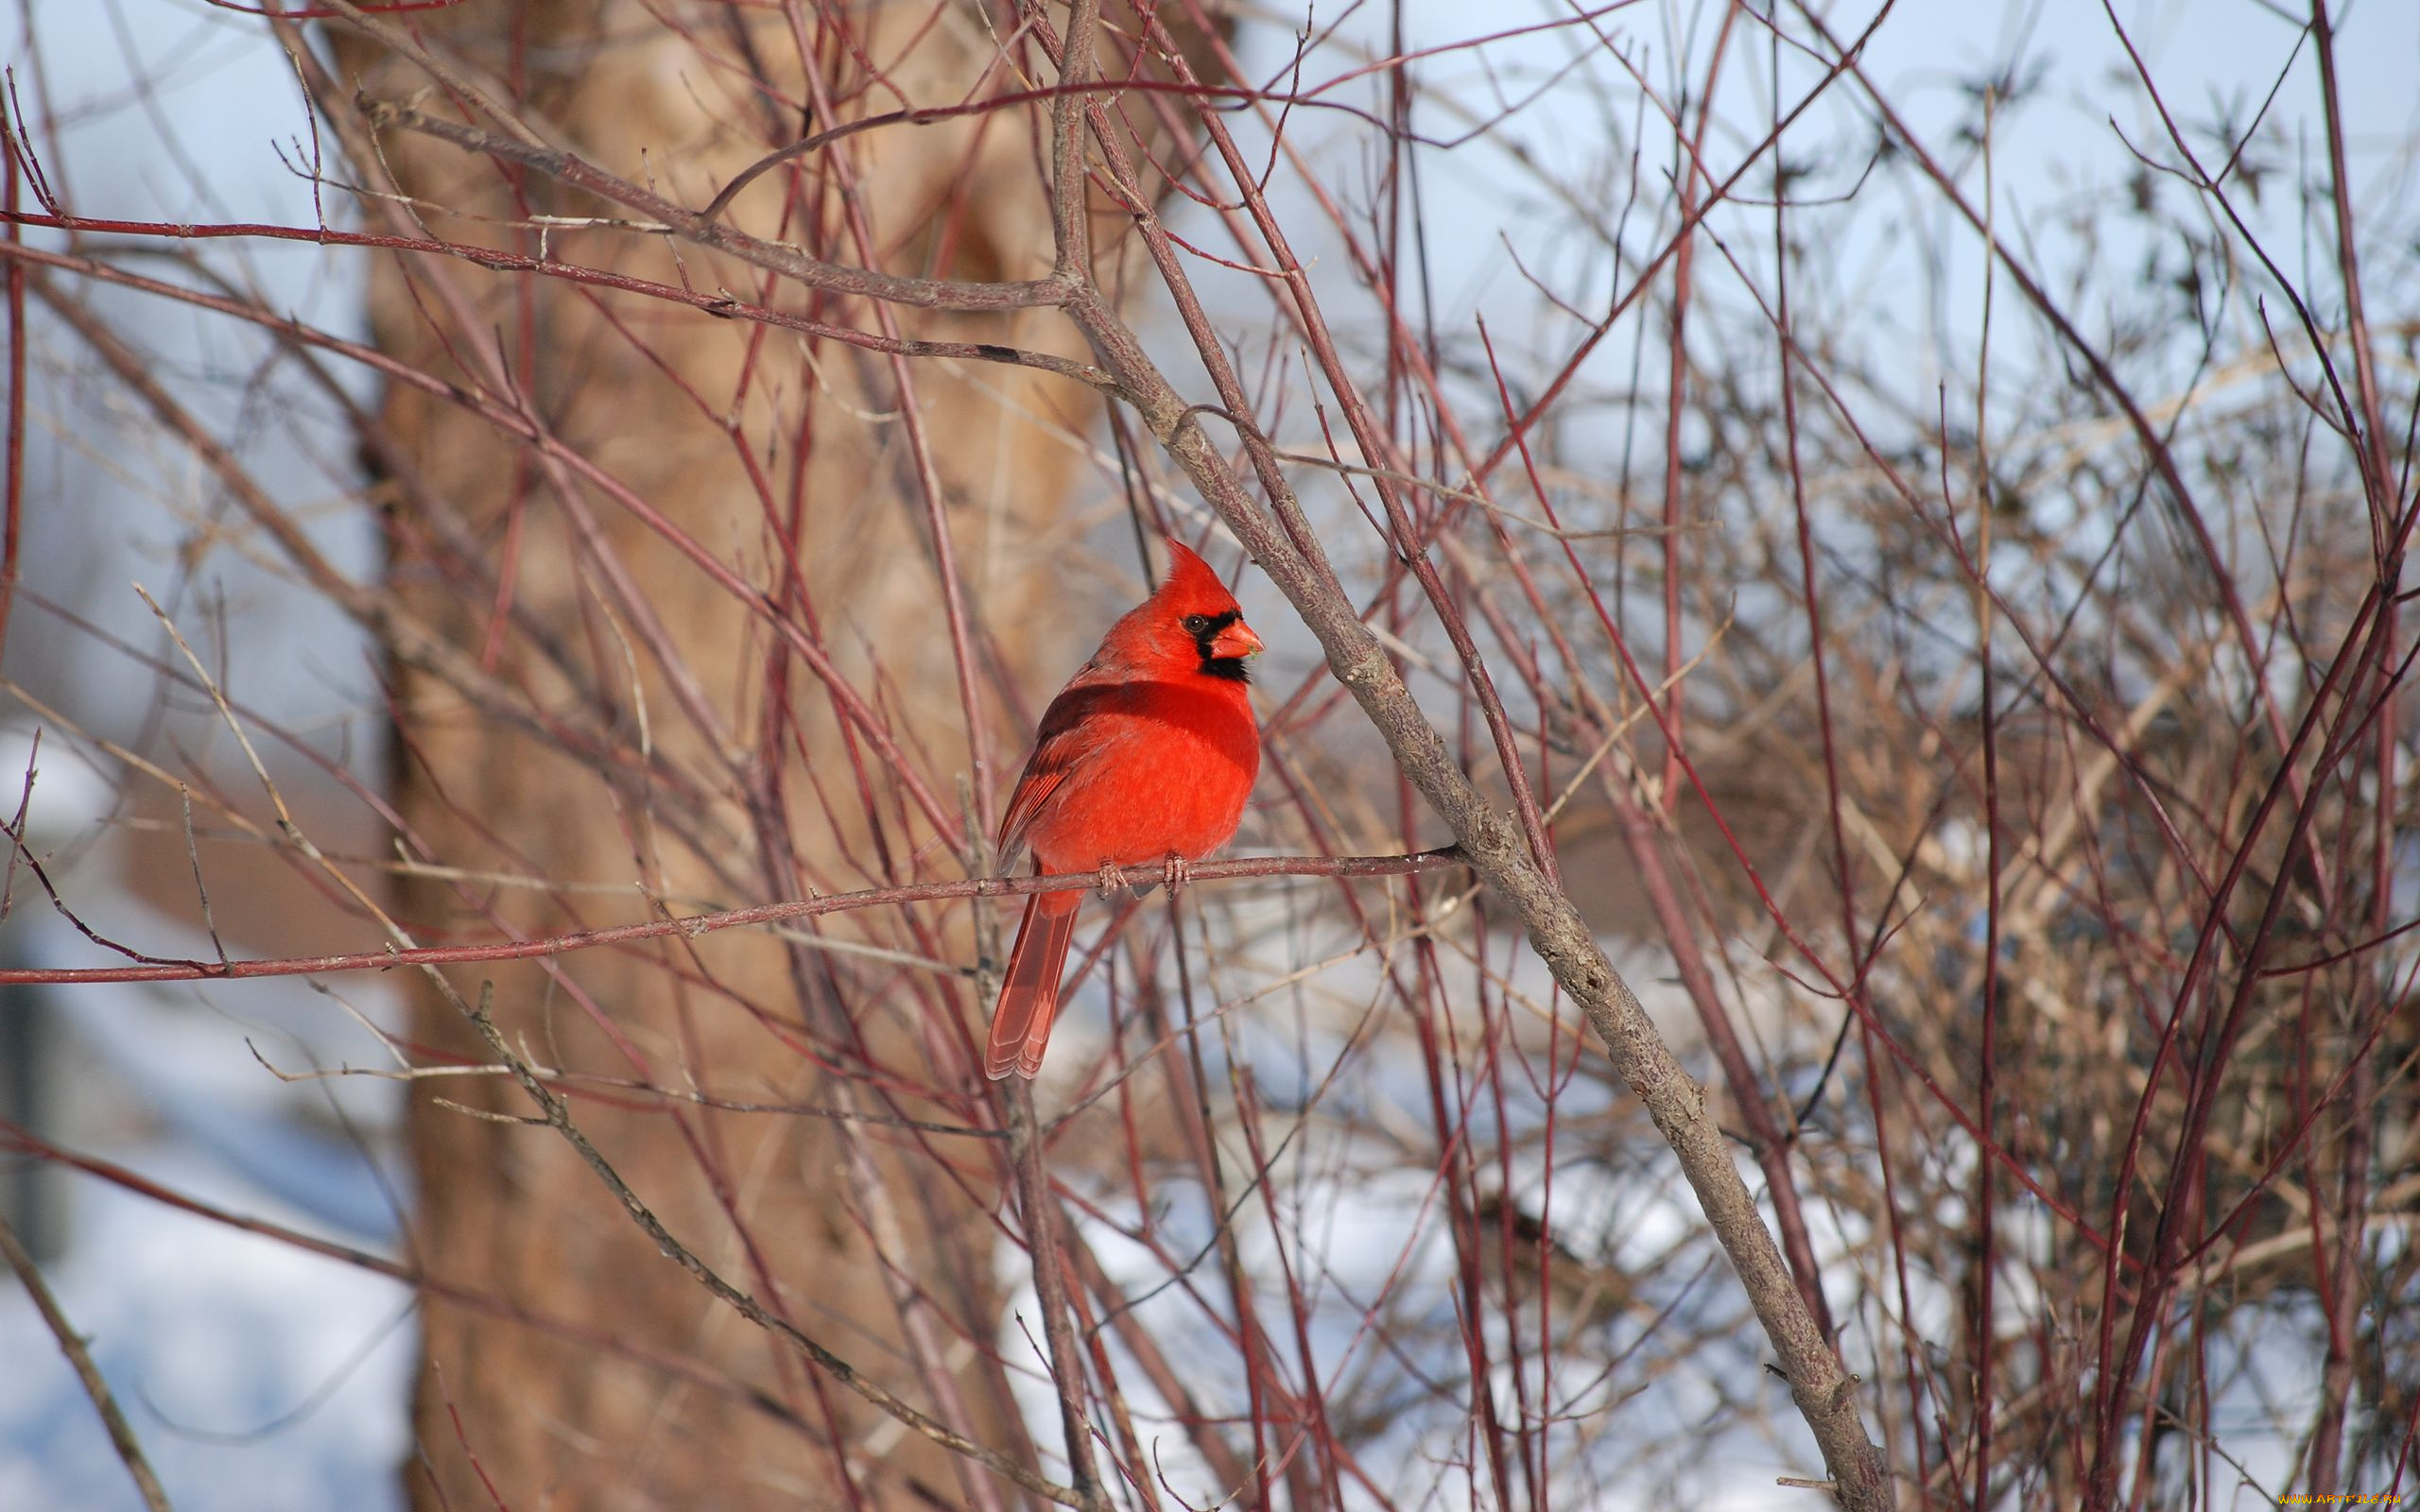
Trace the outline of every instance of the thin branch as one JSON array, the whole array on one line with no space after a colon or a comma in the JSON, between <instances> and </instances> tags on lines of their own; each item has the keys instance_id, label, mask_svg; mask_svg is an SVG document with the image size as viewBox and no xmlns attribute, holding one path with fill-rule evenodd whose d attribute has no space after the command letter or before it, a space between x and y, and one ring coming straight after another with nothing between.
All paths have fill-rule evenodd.
<instances>
[{"instance_id":1,"label":"thin branch","mask_svg":"<svg viewBox=\"0 0 2420 1512\"><path fill-rule=\"evenodd\" d=\"M666 226L680 239L729 256L818 290L912 307L974 312L996 312L1054 307L1065 301L1066 285L1057 278L1021 282L977 283L894 275L822 262L786 244L764 240L701 215L595 165L568 150L544 146L425 114L404 106L364 97L358 106L373 128L407 130L533 170L564 184L624 206Z\"/></svg>"},{"instance_id":2,"label":"thin branch","mask_svg":"<svg viewBox=\"0 0 2420 1512\"><path fill-rule=\"evenodd\" d=\"M324 974L552 957L590 949L676 936L692 939L730 929L759 926L862 909L953 899L1018 897L1039 892L1081 891L1099 885L1091 874L979 878L872 889L527 939L268 959L167 961L121 967L0 969L0 985L233 979ZM1402 856L1324 857L1258 857L1198 863L1187 871L1190 882L1291 876L1354 878L1403 875L1465 866L1460 852L1449 848Z\"/></svg>"},{"instance_id":3,"label":"thin branch","mask_svg":"<svg viewBox=\"0 0 2420 1512\"><path fill-rule=\"evenodd\" d=\"M115 1452L129 1473L149 1512L170 1512L170 1503L135 1435L82 1338L75 1331L35 1263L6 1218L0 1212L0 1255L6 1258L69 1363L103 1422Z\"/></svg>"}]
</instances>

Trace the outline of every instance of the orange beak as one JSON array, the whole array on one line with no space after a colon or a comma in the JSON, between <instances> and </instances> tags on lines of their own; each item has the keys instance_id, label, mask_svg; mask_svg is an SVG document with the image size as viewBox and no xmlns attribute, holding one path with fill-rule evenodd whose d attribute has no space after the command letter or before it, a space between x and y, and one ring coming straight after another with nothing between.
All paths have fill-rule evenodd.
<instances>
[{"instance_id":1,"label":"orange beak","mask_svg":"<svg viewBox=\"0 0 2420 1512\"><path fill-rule=\"evenodd\" d=\"M1219 658L1247 658L1260 653L1264 648L1263 643L1246 624L1238 620L1217 634L1211 644L1214 654Z\"/></svg>"}]
</instances>

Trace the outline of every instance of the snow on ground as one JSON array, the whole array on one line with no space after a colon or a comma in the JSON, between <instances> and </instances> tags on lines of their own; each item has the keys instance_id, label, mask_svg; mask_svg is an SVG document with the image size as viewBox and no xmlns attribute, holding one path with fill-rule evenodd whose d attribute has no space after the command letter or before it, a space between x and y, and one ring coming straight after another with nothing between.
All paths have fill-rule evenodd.
<instances>
[{"instance_id":1,"label":"snow on ground","mask_svg":"<svg viewBox=\"0 0 2420 1512\"><path fill-rule=\"evenodd\" d=\"M100 1181L78 1177L70 1197L73 1246L44 1271L62 1309L83 1336L176 1506L187 1512L321 1512L332 1506L372 1512L401 1504L397 1468L411 1447L406 1405L416 1344L404 1285L176 1210ZM22 1288L0 1291L0 1507L112 1512L142 1503L60 1349ZM177 1191L252 1215L310 1229L314 1221L212 1160L161 1141L106 1154Z\"/></svg>"},{"instance_id":2,"label":"snow on ground","mask_svg":"<svg viewBox=\"0 0 2420 1512\"><path fill-rule=\"evenodd\" d=\"M370 1512L400 1503L397 1468L409 1447L406 1401L415 1344L407 1288L371 1273L164 1205L99 1178L54 1167L47 1175L60 1253L42 1260L46 1281L97 1362L176 1507L306 1512L340 1505ZM268 1071L381 1066L389 1058L364 1021L393 1022L395 995L383 981L336 983L343 1003L297 979L234 984L101 984L48 992L11 990L5 1011L39 1014L40 1137L117 1165L201 1203L361 1248L390 1250L409 1188L392 1155L400 1087L377 1079L285 1080ZM101 1511L142 1504L90 1401L25 1290L0 1283L0 1509ZM54 736L43 742L26 835L65 897L118 935L170 956L208 956L208 938L111 888L125 864L108 815L113 788L95 764ZM0 934L0 953L10 964L53 967L108 961L39 892L22 888ZM32 758L29 730L0 729L0 767L22 773Z\"/></svg>"}]
</instances>

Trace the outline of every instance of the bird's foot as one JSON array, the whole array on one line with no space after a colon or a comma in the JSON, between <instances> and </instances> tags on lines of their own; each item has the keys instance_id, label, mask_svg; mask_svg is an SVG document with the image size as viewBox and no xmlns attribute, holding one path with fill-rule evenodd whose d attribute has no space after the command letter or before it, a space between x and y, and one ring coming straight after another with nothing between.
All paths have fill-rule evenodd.
<instances>
[{"instance_id":1,"label":"bird's foot","mask_svg":"<svg viewBox=\"0 0 2420 1512\"><path fill-rule=\"evenodd\" d=\"M1163 880L1172 899L1179 895L1189 881L1190 863L1183 855L1172 852L1166 858Z\"/></svg>"},{"instance_id":2,"label":"bird's foot","mask_svg":"<svg viewBox=\"0 0 2420 1512\"><path fill-rule=\"evenodd\" d=\"M1132 897L1134 889L1121 868L1113 863L1103 861L1097 875L1097 886L1101 897L1106 901L1121 891Z\"/></svg>"}]
</instances>

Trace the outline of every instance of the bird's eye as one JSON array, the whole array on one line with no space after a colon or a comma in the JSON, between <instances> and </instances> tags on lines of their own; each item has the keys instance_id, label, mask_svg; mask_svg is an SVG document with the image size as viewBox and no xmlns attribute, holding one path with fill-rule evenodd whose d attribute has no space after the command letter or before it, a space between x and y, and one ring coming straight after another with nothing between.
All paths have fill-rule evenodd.
<instances>
[{"instance_id":1,"label":"bird's eye","mask_svg":"<svg viewBox=\"0 0 2420 1512\"><path fill-rule=\"evenodd\" d=\"M1202 614L1192 614L1184 617L1181 622L1182 627L1188 635L1198 638L1207 633L1212 624L1210 617Z\"/></svg>"}]
</instances>

